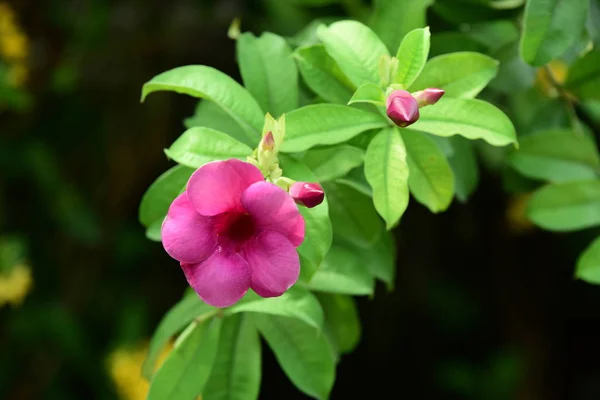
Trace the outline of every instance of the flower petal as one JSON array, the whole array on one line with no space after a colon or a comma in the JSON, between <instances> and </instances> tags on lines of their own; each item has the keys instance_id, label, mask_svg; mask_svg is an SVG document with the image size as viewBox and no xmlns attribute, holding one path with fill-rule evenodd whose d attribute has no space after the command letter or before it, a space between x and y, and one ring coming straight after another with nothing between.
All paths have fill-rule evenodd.
<instances>
[{"instance_id":1,"label":"flower petal","mask_svg":"<svg viewBox=\"0 0 600 400\"><path fill-rule=\"evenodd\" d=\"M267 182L258 182L253 184L243 192L241 200L243 206L246 210L254 219L258 231L272 231L279 232L291 242L296 247L300 245L304 239L305 229L304 220L291 196L283 190L275 185Z\"/></svg>"},{"instance_id":2,"label":"flower petal","mask_svg":"<svg viewBox=\"0 0 600 400\"><path fill-rule=\"evenodd\" d=\"M187 189L188 197L198 213L205 216L214 216L221 213L229 211L241 210L240 198L245 189L254 183L260 181L264 181L264 177L257 167L249 163L234 159L223 161L216 161L205 164L193 173L188 182Z\"/></svg>"},{"instance_id":3,"label":"flower petal","mask_svg":"<svg viewBox=\"0 0 600 400\"><path fill-rule=\"evenodd\" d=\"M252 279L251 288L258 294L263 297L274 297L282 295L288 289L297 281L300 270L300 266L299 257L293 244L280 233L272 231L265 231L260 234L254 239L245 244L243 251L243 255L249 265L252 272Z\"/></svg>"},{"instance_id":4,"label":"flower petal","mask_svg":"<svg viewBox=\"0 0 600 400\"><path fill-rule=\"evenodd\" d=\"M197 263L202 261L209 257L215 250L217 236L213 230L212 224L208 218L198 214L190 202L185 192L175 199L171 205L162 226L161 231L162 244L168 254L175 259L181 262L192 263Z\"/></svg>"},{"instance_id":5,"label":"flower petal","mask_svg":"<svg viewBox=\"0 0 600 400\"><path fill-rule=\"evenodd\" d=\"M251 271L246 261L239 254L223 251L219 248L213 255L203 262L196 264L180 264L189 284L203 300L208 304L217 307L227 307L232 305L241 299L249 289L251 281Z\"/></svg>"}]
</instances>

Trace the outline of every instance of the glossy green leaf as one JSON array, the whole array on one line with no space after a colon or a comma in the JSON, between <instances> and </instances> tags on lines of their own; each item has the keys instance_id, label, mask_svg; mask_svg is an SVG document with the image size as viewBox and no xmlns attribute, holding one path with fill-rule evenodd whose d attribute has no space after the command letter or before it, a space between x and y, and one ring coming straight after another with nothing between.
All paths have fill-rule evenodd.
<instances>
[{"instance_id":1,"label":"glossy green leaf","mask_svg":"<svg viewBox=\"0 0 600 400\"><path fill-rule=\"evenodd\" d=\"M578 278L593 284L600 284L600 236L592 242L580 256L578 260L575 275Z\"/></svg>"},{"instance_id":2,"label":"glossy green leaf","mask_svg":"<svg viewBox=\"0 0 600 400\"><path fill-rule=\"evenodd\" d=\"M350 296L337 294L319 293L318 296L325 313L325 332L333 346L336 353L348 353L354 350L360 340L361 332L361 326L357 308L354 299Z\"/></svg>"},{"instance_id":3,"label":"glossy green leaf","mask_svg":"<svg viewBox=\"0 0 600 400\"><path fill-rule=\"evenodd\" d=\"M213 68L200 65L189 65L170 70L156 76L144 85L142 91L142 101L151 93L158 91L172 91L213 101L227 112L243 129L250 140L259 140L264 118L263 110L249 92L229 76Z\"/></svg>"},{"instance_id":4,"label":"glossy green leaf","mask_svg":"<svg viewBox=\"0 0 600 400\"><path fill-rule=\"evenodd\" d=\"M569 69L568 75L565 84L566 89L574 93L579 98L585 100L600 100L600 50L595 49L576 61Z\"/></svg>"},{"instance_id":5,"label":"glossy green leaf","mask_svg":"<svg viewBox=\"0 0 600 400\"><path fill-rule=\"evenodd\" d=\"M500 109L489 103L476 99L446 99L442 98L439 102L432 106L425 107L420 110L420 118L411 128L440 136L446 137L459 134L469 139L482 139L495 146L501 146L517 143L515 128L510 120Z\"/></svg>"},{"instance_id":6,"label":"glossy green leaf","mask_svg":"<svg viewBox=\"0 0 600 400\"><path fill-rule=\"evenodd\" d=\"M261 314L253 314L252 319L272 350L280 366L291 381L299 390L312 397L319 399L327 399L335 379L335 361L329 344L326 339L324 334L298 320L291 318Z\"/></svg>"},{"instance_id":7,"label":"glossy green leaf","mask_svg":"<svg viewBox=\"0 0 600 400\"><path fill-rule=\"evenodd\" d=\"M205 303L194 293L190 293L185 295L180 301L167 312L159 324L154 333L151 340L146 358L142 367L142 375L148 379L152 377L156 362L164 347L173 336L180 332L196 318L200 319L212 316L217 310L217 309Z\"/></svg>"},{"instance_id":8,"label":"glossy green leaf","mask_svg":"<svg viewBox=\"0 0 600 400\"><path fill-rule=\"evenodd\" d=\"M200 127L195 127L187 130L173 143L169 149L164 149L167 156L180 164L194 168L198 168L206 163L211 161L235 158L240 159L245 161L246 157L252 155L252 149L246 145L234 139L225 133L208 128Z\"/></svg>"},{"instance_id":9,"label":"glossy green leaf","mask_svg":"<svg viewBox=\"0 0 600 400\"><path fill-rule=\"evenodd\" d=\"M379 84L380 80L379 73L379 61L383 55L390 55L386 47L371 29L359 22L347 20L333 23L328 27L323 26L319 28L318 33L319 37L324 44L328 53L337 63L342 71L354 85L359 86L365 83L370 83Z\"/></svg>"},{"instance_id":10,"label":"glossy green leaf","mask_svg":"<svg viewBox=\"0 0 600 400\"><path fill-rule=\"evenodd\" d=\"M448 156L448 160L453 172L455 179L455 193L457 198L462 202L466 202L477 186L479 181L479 167L475 155L472 142L460 136L454 136L449 138L453 150L452 154Z\"/></svg>"},{"instance_id":11,"label":"glossy green leaf","mask_svg":"<svg viewBox=\"0 0 600 400\"><path fill-rule=\"evenodd\" d=\"M408 184L411 192L417 201L428 207L430 211L435 213L446 210L450 204L454 194L454 174L444 154L434 141L429 137L419 132L405 128L402 132L402 136L407 152L407 160L409 171Z\"/></svg>"},{"instance_id":12,"label":"glossy green leaf","mask_svg":"<svg viewBox=\"0 0 600 400\"><path fill-rule=\"evenodd\" d=\"M234 314L242 312L255 312L294 318L301 320L305 323L314 327L320 330L323 324L323 312L318 301L313 294L304 288L298 286L294 286L280 296L272 298L264 298L259 296L253 292L249 292L239 303L225 310L226 315Z\"/></svg>"},{"instance_id":13,"label":"glossy green leaf","mask_svg":"<svg viewBox=\"0 0 600 400\"><path fill-rule=\"evenodd\" d=\"M408 206L409 196L408 180L409 176L409 169L406 158L406 149L398 128L389 128L381 131L370 143L365 156L365 175L373 191L373 201L376 209L386 222L388 230L392 228L398 221Z\"/></svg>"},{"instance_id":14,"label":"glossy green leaf","mask_svg":"<svg viewBox=\"0 0 600 400\"><path fill-rule=\"evenodd\" d=\"M600 180L591 180L589 181L581 181L551 184L535 192L528 204L527 215L534 223L545 229L553 231L572 231L600 225Z\"/></svg>"},{"instance_id":15,"label":"glossy green leaf","mask_svg":"<svg viewBox=\"0 0 600 400\"><path fill-rule=\"evenodd\" d=\"M338 244L334 244L326 256L321 266L311 279L309 284L309 288L314 291L355 295L369 295L373 293L374 287L374 280L369 270L358 254L359 251Z\"/></svg>"},{"instance_id":16,"label":"glossy green leaf","mask_svg":"<svg viewBox=\"0 0 600 400\"><path fill-rule=\"evenodd\" d=\"M305 82L312 91L325 100L330 103L346 104L353 94L355 87L345 76L333 58L327 54L325 47L321 44L298 48L294 54L297 61L300 72Z\"/></svg>"},{"instance_id":17,"label":"glossy green leaf","mask_svg":"<svg viewBox=\"0 0 600 400\"><path fill-rule=\"evenodd\" d=\"M298 107L298 73L296 65L292 57L292 51L284 38L266 31L258 38L251 33L244 33L237 39L237 57L244 84L259 104L263 110L271 113L275 118Z\"/></svg>"},{"instance_id":18,"label":"glossy green leaf","mask_svg":"<svg viewBox=\"0 0 600 400\"><path fill-rule=\"evenodd\" d=\"M314 173L319 182L331 180L345 176L351 170L363 164L364 156L364 151L356 147L345 145L339 145L330 147L313 149L306 151L302 160Z\"/></svg>"},{"instance_id":19,"label":"glossy green leaf","mask_svg":"<svg viewBox=\"0 0 600 400\"><path fill-rule=\"evenodd\" d=\"M223 323L216 357L210 377L202 394L202 400L257 400L259 395L261 376L261 345L259 336L255 326L251 321L251 317L246 315L235 315L225 319Z\"/></svg>"},{"instance_id":20,"label":"glossy green leaf","mask_svg":"<svg viewBox=\"0 0 600 400\"><path fill-rule=\"evenodd\" d=\"M313 208L299 207L300 212L305 220L305 238L302 244L297 249L300 257L301 267L300 280L308 281L318 268L329 249L332 242L332 225L329 215L329 207L328 194L326 191L326 196L323 202L318 206ZM281 164L285 176L298 181L316 182L317 178L308 167L288 156L282 154L280 157Z\"/></svg>"},{"instance_id":21,"label":"glossy green leaf","mask_svg":"<svg viewBox=\"0 0 600 400\"><path fill-rule=\"evenodd\" d=\"M527 0L523 25L523 32L520 45L520 51L524 60L533 66L541 66L562 55L584 32L589 4L589 0Z\"/></svg>"},{"instance_id":22,"label":"glossy green leaf","mask_svg":"<svg viewBox=\"0 0 600 400\"><path fill-rule=\"evenodd\" d=\"M186 329L178 339L173 349L152 380L150 385L147 400L168 400L193 399L202 392L211 372L215 358L219 341L219 337L222 320L217 318L203 323L194 322Z\"/></svg>"},{"instance_id":23,"label":"glossy green leaf","mask_svg":"<svg viewBox=\"0 0 600 400\"><path fill-rule=\"evenodd\" d=\"M428 61L420 75L410 87L411 91L416 91L428 88L436 88L445 89L445 97L472 98L478 95L485 86L496 76L498 69L498 62L490 57L479 53L471 52L459 52L437 56Z\"/></svg>"},{"instance_id":24,"label":"glossy green leaf","mask_svg":"<svg viewBox=\"0 0 600 400\"><path fill-rule=\"evenodd\" d=\"M512 154L509 159L510 164L521 173L527 177L555 182L560 182L578 180L593 179L600 170L600 159L594 143L587 137L568 130L550 130L523 137L520 142L520 149Z\"/></svg>"},{"instance_id":25,"label":"glossy green leaf","mask_svg":"<svg viewBox=\"0 0 600 400\"><path fill-rule=\"evenodd\" d=\"M166 215L171 203L181 192L184 188L189 178L195 169L183 166L175 166L164 173L148 188L141 201L139 212L139 220L147 229L158 227L158 236L155 240L160 240L160 226ZM151 237L155 238L157 234L153 233Z\"/></svg>"},{"instance_id":26,"label":"glossy green leaf","mask_svg":"<svg viewBox=\"0 0 600 400\"><path fill-rule=\"evenodd\" d=\"M374 104L380 106L384 106L386 101L385 94L381 88L377 85L372 83L368 83L361 85L353 95L348 104L359 103L369 103Z\"/></svg>"},{"instance_id":27,"label":"glossy green leaf","mask_svg":"<svg viewBox=\"0 0 600 400\"><path fill-rule=\"evenodd\" d=\"M394 52L399 46L403 37L412 30L418 28L424 28L426 25L426 12L428 7L433 4L434 0L375 0L375 5L370 25L373 29L387 46L389 50Z\"/></svg>"},{"instance_id":28,"label":"glossy green leaf","mask_svg":"<svg viewBox=\"0 0 600 400\"><path fill-rule=\"evenodd\" d=\"M394 83L402 84L406 88L410 87L420 74L425 66L429 54L430 44L430 39L431 35L428 27L416 29L406 34L401 43L397 52L396 57L399 61L396 75L394 79Z\"/></svg>"},{"instance_id":29,"label":"glossy green leaf","mask_svg":"<svg viewBox=\"0 0 600 400\"><path fill-rule=\"evenodd\" d=\"M281 151L286 152L300 152L315 146L341 143L367 130L385 126L387 122L382 116L348 106L329 104L318 104L303 107L293 111L286 115L286 136Z\"/></svg>"},{"instance_id":30,"label":"glossy green leaf","mask_svg":"<svg viewBox=\"0 0 600 400\"><path fill-rule=\"evenodd\" d=\"M355 246L362 248L367 248L371 246L380 238L383 227L382 222L373 206L373 203L370 197L345 183L338 181L334 182L327 182L323 184L324 189L330 205L329 212L333 229L334 235Z\"/></svg>"},{"instance_id":31,"label":"glossy green leaf","mask_svg":"<svg viewBox=\"0 0 600 400\"><path fill-rule=\"evenodd\" d=\"M255 137L251 140L237 122L219 106L215 103L209 100L200 100L197 105L193 116L189 117L184 120L185 127L189 129L195 127L204 127L213 129L225 133L240 142L253 147L257 145L259 141L260 137Z\"/></svg>"}]
</instances>

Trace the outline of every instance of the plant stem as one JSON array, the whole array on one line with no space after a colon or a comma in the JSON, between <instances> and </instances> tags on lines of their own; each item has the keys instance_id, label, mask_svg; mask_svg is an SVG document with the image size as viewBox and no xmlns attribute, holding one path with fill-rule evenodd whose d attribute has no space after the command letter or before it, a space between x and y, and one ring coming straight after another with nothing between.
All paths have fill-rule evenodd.
<instances>
[{"instance_id":1,"label":"plant stem","mask_svg":"<svg viewBox=\"0 0 600 400\"><path fill-rule=\"evenodd\" d=\"M579 120L576 113L575 107L571 98L560 82L556 79L550 67L546 64L543 68L547 75L548 79L553 87L557 90L559 96L564 103L573 129L575 133L579 135L583 135L584 133L583 129Z\"/></svg>"}]
</instances>

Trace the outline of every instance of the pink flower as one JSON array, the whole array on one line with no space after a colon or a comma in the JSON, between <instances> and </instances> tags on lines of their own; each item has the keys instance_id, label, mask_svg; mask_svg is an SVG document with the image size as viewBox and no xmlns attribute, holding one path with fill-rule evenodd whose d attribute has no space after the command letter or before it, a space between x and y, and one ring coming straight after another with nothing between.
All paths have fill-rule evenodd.
<instances>
[{"instance_id":1,"label":"pink flower","mask_svg":"<svg viewBox=\"0 0 600 400\"><path fill-rule=\"evenodd\" d=\"M296 182L290 188L289 192L292 197L296 203L307 207L312 208L322 203L324 199L324 191L320 184L316 183Z\"/></svg>"},{"instance_id":2,"label":"pink flower","mask_svg":"<svg viewBox=\"0 0 600 400\"><path fill-rule=\"evenodd\" d=\"M388 116L397 126L404 127L411 125L419 119L419 107L416 99L408 92L404 90L394 90L387 98L386 103Z\"/></svg>"},{"instance_id":3,"label":"pink flower","mask_svg":"<svg viewBox=\"0 0 600 400\"><path fill-rule=\"evenodd\" d=\"M296 249L304 239L304 221L291 197L283 190L271 183L266 182L258 168L251 164L233 159L208 163L196 170L189 180L186 191L174 200L162 225L162 240L164 248L170 256L179 261L189 284L206 303L218 307L227 307L237 302L251 288L262 297L279 297L295 283L299 275L299 259Z\"/></svg>"},{"instance_id":4,"label":"pink flower","mask_svg":"<svg viewBox=\"0 0 600 400\"><path fill-rule=\"evenodd\" d=\"M438 102L439 100L445 93L444 89L434 88L427 88L427 89L413 93L412 92L412 96L417 100L419 107L427 106L428 105L432 105Z\"/></svg>"}]
</instances>

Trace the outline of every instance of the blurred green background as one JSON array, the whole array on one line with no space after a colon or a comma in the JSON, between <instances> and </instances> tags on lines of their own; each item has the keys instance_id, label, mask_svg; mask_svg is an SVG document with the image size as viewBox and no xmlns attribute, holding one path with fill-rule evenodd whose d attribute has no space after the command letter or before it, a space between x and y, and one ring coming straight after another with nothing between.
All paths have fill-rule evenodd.
<instances>
[{"instance_id":1,"label":"blurred green background","mask_svg":"<svg viewBox=\"0 0 600 400\"><path fill-rule=\"evenodd\" d=\"M268 30L290 37L316 18L349 17L369 21L372 6L368 1L198 0L145 1L141 0L17 0L0 2L0 399L144 399L147 388L139 374L144 348L162 314L179 298L187 285L178 266L158 245L147 240L137 218L138 203L149 184L171 165L162 150L184 131L182 120L194 113L195 99L169 94L152 96L143 105L139 103L141 85L159 72L185 64L208 64L240 80L235 61L235 43L226 36L231 20L240 16L243 29L258 33ZM398 230L398 273L393 293L379 286L375 298L358 299L364 334L357 350L342 359L332 397L443 399L600 399L600 289L572 279L576 257L598 232L555 235L536 229L523 216L529 182L514 177L502 164L502 154L483 147L480 186L468 204L454 203L448 212L435 216L413 202ZM483 95L512 115L520 135L539 128L564 123L565 114L538 110L536 97L552 96L541 73L519 61L516 50L522 0L498 8L488 0L437 0L426 14L433 33L432 55L461 50L482 51L502 61L500 75ZM266 347L261 399L304 399L289 382ZM596 112L579 115L598 135L600 123ZM561 75L561 62L552 65L557 76Z\"/></svg>"}]
</instances>

